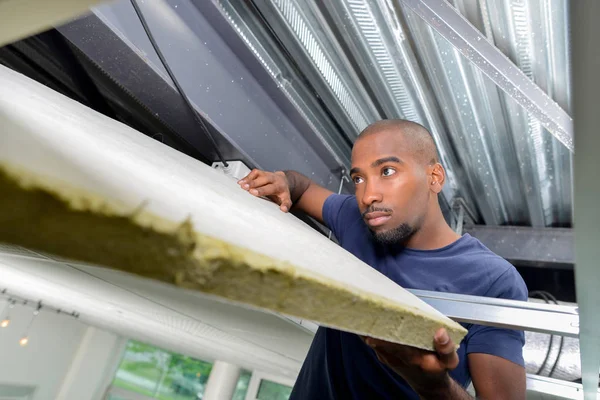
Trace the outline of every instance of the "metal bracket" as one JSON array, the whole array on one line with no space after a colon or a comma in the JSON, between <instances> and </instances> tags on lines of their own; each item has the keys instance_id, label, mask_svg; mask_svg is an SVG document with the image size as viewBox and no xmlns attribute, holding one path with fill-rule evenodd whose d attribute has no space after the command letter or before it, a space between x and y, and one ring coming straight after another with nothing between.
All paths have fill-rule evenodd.
<instances>
[{"instance_id":1,"label":"metal bracket","mask_svg":"<svg viewBox=\"0 0 600 400\"><path fill-rule=\"evenodd\" d=\"M241 161L232 161L226 160L227 166L225 166L223 162L213 162L212 167L213 168L236 180L240 180L249 174L251 170L246 164Z\"/></svg>"}]
</instances>

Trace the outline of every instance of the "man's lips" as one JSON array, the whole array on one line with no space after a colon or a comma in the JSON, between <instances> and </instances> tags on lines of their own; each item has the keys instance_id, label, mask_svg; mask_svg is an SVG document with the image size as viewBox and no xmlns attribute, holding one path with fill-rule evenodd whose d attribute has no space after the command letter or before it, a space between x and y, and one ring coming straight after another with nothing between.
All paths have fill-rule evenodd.
<instances>
[{"instance_id":1,"label":"man's lips","mask_svg":"<svg viewBox=\"0 0 600 400\"><path fill-rule=\"evenodd\" d=\"M387 212L381 212L377 211L375 212L371 212L364 214L364 218L367 224L374 227L375 226L379 226L384 224L391 218L391 214Z\"/></svg>"}]
</instances>

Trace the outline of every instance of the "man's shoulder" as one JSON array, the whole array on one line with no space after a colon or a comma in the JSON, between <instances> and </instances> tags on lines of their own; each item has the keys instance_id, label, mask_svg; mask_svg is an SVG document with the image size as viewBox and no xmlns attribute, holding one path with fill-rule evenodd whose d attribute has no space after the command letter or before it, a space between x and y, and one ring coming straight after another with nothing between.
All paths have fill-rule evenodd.
<instances>
[{"instance_id":1,"label":"man's shoulder","mask_svg":"<svg viewBox=\"0 0 600 400\"><path fill-rule=\"evenodd\" d=\"M356 201L356 195L336 194L335 193L328 196L325 202L324 206L330 208L334 211L341 209L354 210L358 211L358 205Z\"/></svg>"},{"instance_id":2,"label":"man's shoulder","mask_svg":"<svg viewBox=\"0 0 600 400\"><path fill-rule=\"evenodd\" d=\"M501 273L511 268L515 268L507 260L501 257L489 249L478 239L466 233L461 239L461 245L457 250L460 256L465 258L465 261L476 263L479 268L492 270Z\"/></svg>"},{"instance_id":3,"label":"man's shoulder","mask_svg":"<svg viewBox=\"0 0 600 400\"><path fill-rule=\"evenodd\" d=\"M344 224L361 218L360 212L355 195L349 195L331 194L326 200L323 207L323 214L325 221L333 224L340 223Z\"/></svg>"},{"instance_id":4,"label":"man's shoulder","mask_svg":"<svg viewBox=\"0 0 600 400\"><path fill-rule=\"evenodd\" d=\"M473 278L481 281L484 285L480 286L483 292L480 295L491 297L497 297L521 300L527 300L527 288L521 276L517 270L510 262L491 251L476 238L469 236L461 252L460 256L473 274Z\"/></svg>"},{"instance_id":5,"label":"man's shoulder","mask_svg":"<svg viewBox=\"0 0 600 400\"><path fill-rule=\"evenodd\" d=\"M348 244L353 243L351 247L360 240L355 238L364 234L364 227L362 223L362 218L355 195L344 195L332 194L326 200L323 207L323 218L325 223L333 232L340 244L349 251Z\"/></svg>"}]
</instances>

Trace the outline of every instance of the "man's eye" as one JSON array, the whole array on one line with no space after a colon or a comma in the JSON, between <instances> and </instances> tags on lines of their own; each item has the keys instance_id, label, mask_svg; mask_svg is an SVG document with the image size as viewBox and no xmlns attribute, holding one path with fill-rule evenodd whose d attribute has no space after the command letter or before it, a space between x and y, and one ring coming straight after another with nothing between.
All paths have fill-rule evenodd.
<instances>
[{"instance_id":1,"label":"man's eye","mask_svg":"<svg viewBox=\"0 0 600 400\"><path fill-rule=\"evenodd\" d=\"M358 177L353 177L352 180L353 180L354 184L358 184L362 182L362 178L357 176Z\"/></svg>"},{"instance_id":2,"label":"man's eye","mask_svg":"<svg viewBox=\"0 0 600 400\"><path fill-rule=\"evenodd\" d=\"M384 176L389 176L393 175L396 171L392 168L384 168L383 171L382 170Z\"/></svg>"}]
</instances>

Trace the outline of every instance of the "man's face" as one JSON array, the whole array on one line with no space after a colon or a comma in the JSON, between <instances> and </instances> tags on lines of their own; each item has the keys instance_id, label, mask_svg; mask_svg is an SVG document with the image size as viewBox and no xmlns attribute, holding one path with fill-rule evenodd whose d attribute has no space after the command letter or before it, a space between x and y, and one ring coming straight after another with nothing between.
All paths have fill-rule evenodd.
<instances>
[{"instance_id":1,"label":"man's face","mask_svg":"<svg viewBox=\"0 0 600 400\"><path fill-rule=\"evenodd\" d=\"M383 130L359 139L353 147L351 177L354 183L358 205L364 220L378 242L386 244L403 244L419 229L426 214L430 197L429 183L427 167L412 154L405 142L401 133L387 130Z\"/></svg>"}]
</instances>

